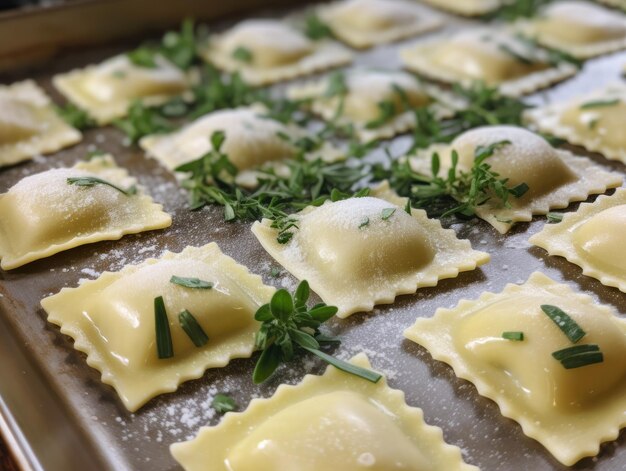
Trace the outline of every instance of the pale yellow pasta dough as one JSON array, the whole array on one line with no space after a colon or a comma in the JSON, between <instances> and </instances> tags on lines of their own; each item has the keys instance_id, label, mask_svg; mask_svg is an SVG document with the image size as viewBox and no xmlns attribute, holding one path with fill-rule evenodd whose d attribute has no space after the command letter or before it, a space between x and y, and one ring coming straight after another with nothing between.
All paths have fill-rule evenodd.
<instances>
[{"instance_id":1,"label":"pale yellow pasta dough","mask_svg":"<svg viewBox=\"0 0 626 471\"><path fill-rule=\"evenodd\" d=\"M624 125L626 114L626 84L616 82L581 97L528 110L525 114L525 118L542 132L548 133L574 144L580 145L591 151L599 152L609 159L621 161L626 164L626 133L624 133Z\"/></svg>"},{"instance_id":2,"label":"pale yellow pasta dough","mask_svg":"<svg viewBox=\"0 0 626 471\"><path fill-rule=\"evenodd\" d=\"M318 8L317 12L322 21L329 25L335 36L354 47L365 48L420 34L439 28L442 24L441 19L429 10L407 0L345 0L326 6L322 6Z\"/></svg>"},{"instance_id":3,"label":"pale yellow pasta dough","mask_svg":"<svg viewBox=\"0 0 626 471\"><path fill-rule=\"evenodd\" d=\"M476 81L481 81L491 86L498 86L503 93L516 96L532 92L575 74L576 68L569 64L552 65L547 54L544 50L531 46L522 40L503 30L479 28L459 32L450 37L442 37L426 42L421 42L400 51L400 55L405 67L421 75L437 80L469 86Z\"/></svg>"},{"instance_id":4,"label":"pale yellow pasta dough","mask_svg":"<svg viewBox=\"0 0 626 471\"><path fill-rule=\"evenodd\" d=\"M254 336L259 327L253 316L260 305L269 302L275 289L263 284L260 277L249 273L247 269L222 253L215 242L202 247L188 247L180 253L167 252L158 259L150 259L138 265L128 265L118 272L105 272L98 279L85 282L77 288L64 288L57 294L44 299L41 304L48 315L48 321L61 326L61 332L75 339L75 348L87 354L87 363L102 372L102 381L114 387L124 405L131 411L136 410L153 397L163 393L175 391L181 382L201 377L208 368L223 367L233 358L248 358L254 350ZM167 359L158 359L156 346L154 299L159 296L163 297L170 326L174 356ZM210 339L204 346L196 347L181 326L177 316L184 310L189 311ZM210 289L189 288L170 282L172 276L195 278L214 284Z\"/></svg>"},{"instance_id":5,"label":"pale yellow pasta dough","mask_svg":"<svg viewBox=\"0 0 626 471\"><path fill-rule=\"evenodd\" d=\"M338 317L344 318L356 312L371 311L376 304L392 303L397 295L413 293L420 287L436 285L440 279L456 277L459 272L471 270L489 261L489 254L472 250L469 241L457 239L454 231L443 229L437 220L428 219L424 210L413 209L410 215L405 211L406 199L396 196L385 183L368 197L352 198L336 202L328 201L319 207L309 207L294 216L298 227L288 244L280 244L277 240L277 231L267 219L252 225L252 231L269 254L300 280L307 280L314 291L328 304L339 307Z\"/></svg>"},{"instance_id":6,"label":"pale yellow pasta dough","mask_svg":"<svg viewBox=\"0 0 626 471\"><path fill-rule=\"evenodd\" d=\"M348 92L341 96L326 97L325 93L333 79L329 77L302 85L292 86L287 92L290 99L312 99L311 109L326 120L335 120L339 123L353 125L360 139L367 142L374 139L387 138L409 130L415 126L414 108L429 107L438 118L449 117L454 114L454 109L462 107L462 102L452 94L445 92L438 87L420 82L417 78L406 72L390 70L356 68L347 72L342 76ZM394 116L377 126L368 124L376 121L381 115L380 103L392 103L396 112ZM406 109L405 98L410 109Z\"/></svg>"},{"instance_id":7,"label":"pale yellow pasta dough","mask_svg":"<svg viewBox=\"0 0 626 471\"><path fill-rule=\"evenodd\" d=\"M543 45L564 51L577 58L584 59L626 48L626 15L614 10L610 10L592 3L575 0L552 3L548 5L536 19L518 22L517 28L523 33L536 39Z\"/></svg>"},{"instance_id":8,"label":"pale yellow pasta dough","mask_svg":"<svg viewBox=\"0 0 626 471\"><path fill-rule=\"evenodd\" d=\"M286 80L349 63L352 57L349 51L336 42L327 40L313 41L285 23L277 20L258 19L243 21L224 33L210 37L209 45L203 53L204 58L218 67L229 72L239 72L245 81L254 85L261 85Z\"/></svg>"},{"instance_id":9,"label":"pale yellow pasta dough","mask_svg":"<svg viewBox=\"0 0 626 471\"><path fill-rule=\"evenodd\" d=\"M213 471L309 471L330 470L353 471L363 470L382 471L478 471L476 467L464 463L459 448L444 443L441 429L425 424L421 409L407 406L401 391L391 389L383 379L374 384L343 372L330 365L322 376L307 375L297 386L281 385L270 399L253 399L248 407L243 413L228 413L218 426L201 428L196 438L189 441L170 445L171 453L186 471L199 471L209 469ZM371 368L364 353L352 358L351 363L362 367Z\"/></svg>"},{"instance_id":10,"label":"pale yellow pasta dough","mask_svg":"<svg viewBox=\"0 0 626 471\"><path fill-rule=\"evenodd\" d=\"M91 177L102 179L123 189L129 188L137 182L123 169L116 166L112 156L106 155L87 162L80 162L70 168L53 169L24 178L0 196L0 266L6 270L16 268L30 262L82 245L99 241L120 239L123 235L164 228L171 225L171 217L162 210L162 206L153 202L152 198L139 190L137 194L127 195L103 183L88 187L68 184L68 178Z\"/></svg>"},{"instance_id":11,"label":"pale yellow pasta dough","mask_svg":"<svg viewBox=\"0 0 626 471\"><path fill-rule=\"evenodd\" d=\"M597 455L601 442L615 439L626 424L626 363L622 360L626 354L626 321L615 316L611 308L593 303L591 297L576 293L566 285L559 284L536 271L523 285L507 285L500 294L484 293L475 301L462 301L453 309L438 309L433 318L420 318L405 332L405 336L428 349L433 357L452 366L457 376L472 382L480 394L496 401L503 415L518 422L526 435L540 442L561 463L570 466L584 457ZM544 304L556 306L566 312L586 333L576 345L597 345L603 356L603 362L568 369L552 356L554 352L574 345L564 333L539 307ZM523 332L523 340L515 341L504 338L502 332Z\"/></svg>"},{"instance_id":12,"label":"pale yellow pasta dough","mask_svg":"<svg viewBox=\"0 0 626 471\"><path fill-rule=\"evenodd\" d=\"M425 3L427 3L435 7L465 16L480 16L495 10L499 8L504 3L503 0L421 0Z\"/></svg>"},{"instance_id":13,"label":"pale yellow pasta dough","mask_svg":"<svg viewBox=\"0 0 626 471\"><path fill-rule=\"evenodd\" d=\"M467 172L471 170L477 149L499 143L492 155L485 160L500 177L508 179L507 185L510 189L524 183L530 187L524 195L518 198L510 196L508 200L509 207L503 205L499 199L494 197L476 208L476 214L493 226L501 233L506 233L516 221L530 221L535 214L545 214L552 209L566 207L573 201L583 201L591 194L603 193L609 188L620 186L623 179L618 173L608 172L596 165L590 159L575 156L568 151L556 149L540 136L520 127L508 126L485 126L468 131L462 134L449 144L437 144L417 153L416 157L410 157L411 166L418 172L429 174L432 153L438 153L442 164L439 173L444 174L451 167L452 153L455 149L459 156L458 170Z\"/></svg>"},{"instance_id":14,"label":"pale yellow pasta dough","mask_svg":"<svg viewBox=\"0 0 626 471\"><path fill-rule=\"evenodd\" d=\"M550 255L562 256L583 269L583 274L599 279L605 285L615 287L626 293L626 253L625 246L626 224L626 189L620 187L612 196L600 196L594 203L582 204L576 212L565 214L561 223L545 225L542 231L532 236L530 242L547 250Z\"/></svg>"},{"instance_id":15,"label":"pale yellow pasta dough","mask_svg":"<svg viewBox=\"0 0 626 471\"><path fill-rule=\"evenodd\" d=\"M0 167L28 160L37 155L54 152L78 142L82 139L82 133L65 123L61 117L57 115L49 98L41 88L32 80L27 80L9 85L0 85Z\"/></svg>"},{"instance_id":16,"label":"pale yellow pasta dough","mask_svg":"<svg viewBox=\"0 0 626 471\"><path fill-rule=\"evenodd\" d=\"M100 124L107 124L117 118L125 116L131 103L140 99L148 105L156 105L164 103L174 97L183 95L189 88L193 80L193 74L184 72L162 56L155 56L156 67L144 67L133 64L127 55L117 55L101 63L54 76L53 83L62 94L73 103L84 110Z\"/></svg>"}]
</instances>

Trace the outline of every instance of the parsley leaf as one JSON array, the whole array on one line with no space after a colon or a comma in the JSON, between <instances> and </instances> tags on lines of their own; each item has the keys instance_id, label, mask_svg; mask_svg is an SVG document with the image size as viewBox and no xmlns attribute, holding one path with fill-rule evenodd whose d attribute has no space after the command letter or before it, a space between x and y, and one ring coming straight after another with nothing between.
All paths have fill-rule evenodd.
<instances>
[{"instance_id":1,"label":"parsley leaf","mask_svg":"<svg viewBox=\"0 0 626 471\"><path fill-rule=\"evenodd\" d=\"M84 130L95 127L98 124L90 117L88 113L71 103L68 103L64 106L55 106L55 110L64 121L73 127L79 130Z\"/></svg>"}]
</instances>

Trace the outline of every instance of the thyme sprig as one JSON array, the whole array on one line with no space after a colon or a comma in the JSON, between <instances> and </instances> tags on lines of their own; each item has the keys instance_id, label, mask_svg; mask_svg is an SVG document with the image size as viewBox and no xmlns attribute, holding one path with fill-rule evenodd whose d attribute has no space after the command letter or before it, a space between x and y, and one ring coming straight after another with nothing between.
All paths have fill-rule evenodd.
<instances>
[{"instance_id":1,"label":"thyme sprig","mask_svg":"<svg viewBox=\"0 0 626 471\"><path fill-rule=\"evenodd\" d=\"M315 355L339 369L375 383L379 381L382 376L375 372L338 359L321 351L322 346L329 343L337 343L336 339L328 339L319 330L321 324L332 318L337 312L337 307L320 303L311 308L306 305L311 291L305 279L298 286L293 295L284 289L277 290L269 303L261 306L255 314L255 319L262 323L255 337L255 346L262 351L253 373L253 381L257 384L264 382L271 376L281 363L292 361L300 351L305 350Z\"/></svg>"}]
</instances>

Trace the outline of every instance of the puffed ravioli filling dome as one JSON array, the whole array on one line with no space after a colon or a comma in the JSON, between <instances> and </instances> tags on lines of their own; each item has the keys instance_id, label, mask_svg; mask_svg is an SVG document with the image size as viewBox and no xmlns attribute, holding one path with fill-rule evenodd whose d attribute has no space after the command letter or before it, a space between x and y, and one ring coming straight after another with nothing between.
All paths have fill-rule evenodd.
<instances>
[{"instance_id":1,"label":"puffed ravioli filling dome","mask_svg":"<svg viewBox=\"0 0 626 471\"><path fill-rule=\"evenodd\" d=\"M36 114L28 104L11 98L0 95L0 146L6 144L11 144L30 137L36 134L40 131Z\"/></svg>"},{"instance_id":2,"label":"puffed ravioli filling dome","mask_svg":"<svg viewBox=\"0 0 626 471\"><path fill-rule=\"evenodd\" d=\"M610 266L618 270L626 271L626 250L624 250L624 237L626 234L626 204L622 204L604 210L593 216L573 232L573 240L576 245L591 258Z\"/></svg>"},{"instance_id":3,"label":"puffed ravioli filling dome","mask_svg":"<svg viewBox=\"0 0 626 471\"><path fill-rule=\"evenodd\" d=\"M225 460L228 469L235 471L255 470L260 471L290 470L307 471L331 470L356 471L362 470L379 471L401 470L406 471L426 471L434 469L423 454L396 424L391 416L371 399L362 394L350 391L336 391L309 398L288 407L272 416L235 446ZM295 434L293 428L294 423L307 424Z\"/></svg>"},{"instance_id":4,"label":"puffed ravioli filling dome","mask_svg":"<svg viewBox=\"0 0 626 471\"><path fill-rule=\"evenodd\" d=\"M365 32L378 31L384 31L394 27L409 24L415 21L416 17L416 11L409 3L397 2L390 2L386 0L351 0L337 7L334 13L335 20L352 28Z\"/></svg>"}]
</instances>

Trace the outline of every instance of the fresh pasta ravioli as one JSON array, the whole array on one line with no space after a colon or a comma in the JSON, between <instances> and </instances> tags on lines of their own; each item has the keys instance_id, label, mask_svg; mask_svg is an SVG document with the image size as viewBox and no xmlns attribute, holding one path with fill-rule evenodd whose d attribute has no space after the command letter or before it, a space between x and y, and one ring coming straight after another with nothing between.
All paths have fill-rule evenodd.
<instances>
[{"instance_id":1,"label":"fresh pasta ravioli","mask_svg":"<svg viewBox=\"0 0 626 471\"><path fill-rule=\"evenodd\" d=\"M348 63L352 60L352 55L346 48L334 41L327 40L313 41L287 24L277 20L258 19L243 21L224 33L212 36L206 49L203 53L204 58L218 67L229 72L239 72L244 80L251 85L262 85L291 79Z\"/></svg>"},{"instance_id":2,"label":"fresh pasta ravioli","mask_svg":"<svg viewBox=\"0 0 626 471\"><path fill-rule=\"evenodd\" d=\"M98 279L85 282L77 288L64 288L57 294L43 299L41 303L48 316L48 321L61 327L61 332L74 338L74 348L87 354L87 363L101 372L103 382L114 387L127 410L135 411L150 399L160 394L175 391L182 382L201 377L208 368L224 367L232 358L249 358L254 350L254 338L259 325L253 318L257 308L268 302L275 290L263 284L261 278L222 253L215 242L201 247L188 247L179 253L165 252L159 259L149 259L137 265L128 265L118 272L105 272ZM173 357L162 359L157 356L154 299L160 295L163 299L172 340ZM183 329L178 315L185 310L190 312L208 337L208 342L198 347ZM188 278L205 282L205 288L190 287L172 282L172 277Z\"/></svg>"},{"instance_id":3,"label":"fresh pasta ravioli","mask_svg":"<svg viewBox=\"0 0 626 471\"><path fill-rule=\"evenodd\" d=\"M188 124L178 131L168 134L149 135L140 140L140 145L148 154L161 162L170 170L197 159L213 149L211 137L217 131L224 131L225 138L221 150L238 170L237 182L243 186L253 186L256 182L256 170L266 164L278 164L282 161L295 157L298 151L295 141L308 135L304 129L292 124L285 124L264 115L265 108L252 106L234 109L220 110L205 115ZM306 158L321 158L327 161L334 161L344 157L345 153L329 143L325 143L320 147L305 153Z\"/></svg>"},{"instance_id":4,"label":"fresh pasta ravioli","mask_svg":"<svg viewBox=\"0 0 626 471\"><path fill-rule=\"evenodd\" d=\"M70 168L58 168L25 177L0 196L0 267L5 270L13 269L36 260L85 244L106 240L118 240L124 235L168 227L172 222L171 217L162 210L162 206L153 202L152 198L136 188L134 179L123 169L118 167L110 154L84 162L80 162Z\"/></svg>"},{"instance_id":5,"label":"fresh pasta ravioli","mask_svg":"<svg viewBox=\"0 0 626 471\"><path fill-rule=\"evenodd\" d=\"M464 86L470 86L473 82L480 81L492 86L497 86L504 94L517 96L533 92L574 75L577 70L575 66L565 63L553 64L547 52L530 44L506 31L489 28L476 28L459 32L450 37L440 37L429 41L421 42L400 51L400 55L405 67L412 71L429 78L449 83L459 83Z\"/></svg>"},{"instance_id":6,"label":"fresh pasta ravioli","mask_svg":"<svg viewBox=\"0 0 626 471\"><path fill-rule=\"evenodd\" d=\"M194 80L193 73L185 73L162 56L154 56L155 67L145 67L134 64L126 54L113 57L101 63L54 76L53 84L67 99L85 111L101 125L109 123L126 115L129 107L133 101L139 100L148 105L157 105L162 104L175 97L184 95Z\"/></svg>"},{"instance_id":7,"label":"fresh pasta ravioli","mask_svg":"<svg viewBox=\"0 0 626 471\"><path fill-rule=\"evenodd\" d=\"M49 98L41 88L32 80L27 80L9 85L0 85L0 167L14 164L30 159L36 155L55 152L78 142L82 139L82 133L65 123L61 117L57 115Z\"/></svg>"},{"instance_id":8,"label":"fresh pasta ravioli","mask_svg":"<svg viewBox=\"0 0 626 471\"><path fill-rule=\"evenodd\" d=\"M330 470L353 471L366 469L374 471L424 471L478 471L478 468L464 463L459 448L445 443L441 429L425 423L421 409L407 406L402 391L390 389L384 378L374 384L329 366L322 376L308 375L297 385L281 385L270 399L253 399L243 413L227 413L218 426L201 428L197 436L192 440L171 445L171 453L186 471L246 471L250 470L261 471L289 470L308 471ZM365 354L358 354L350 362L361 367L370 368L370 364Z\"/></svg>"},{"instance_id":9,"label":"fresh pasta ravioli","mask_svg":"<svg viewBox=\"0 0 626 471\"><path fill-rule=\"evenodd\" d=\"M335 202L328 201L318 207L308 207L293 216L298 228L287 243L282 244L277 241L278 230L272 227L269 220L253 223L252 231L266 251L279 263L300 280L306 279L314 291L328 304L338 307L337 317L344 318L356 312L371 311L375 304L391 304L397 295L414 293L418 287L435 286L439 280L458 276L459 272L472 270L489 261L489 254L471 249L470 241L457 239L453 230L442 228L439 221L427 218L425 211L413 208L410 215L405 210L407 199L398 197L385 182L368 197L352 198Z\"/></svg>"},{"instance_id":10,"label":"fresh pasta ravioli","mask_svg":"<svg viewBox=\"0 0 626 471\"><path fill-rule=\"evenodd\" d=\"M577 0L550 3L535 19L518 22L517 29L524 34L533 38L543 45L564 51L574 57L584 59L620 50L626 48L626 15L614 10L610 10L596 4Z\"/></svg>"},{"instance_id":11,"label":"fresh pasta ravioli","mask_svg":"<svg viewBox=\"0 0 626 471\"><path fill-rule=\"evenodd\" d=\"M413 2L405 0L343 0L327 6L320 6L317 11L319 16L332 30L334 35L351 46L358 48L366 48L385 43L391 42L437 29L443 25L439 16Z\"/></svg>"},{"instance_id":12,"label":"fresh pasta ravioli","mask_svg":"<svg viewBox=\"0 0 626 471\"><path fill-rule=\"evenodd\" d=\"M548 105L532 109L525 112L525 119L537 127L540 132L548 133L574 144L582 146L590 151L599 152L609 159L621 161L626 165L626 133L624 133L624 124L626 117L626 84L615 82L602 89L594 91L587 95L563 102Z\"/></svg>"},{"instance_id":13,"label":"fresh pasta ravioli","mask_svg":"<svg viewBox=\"0 0 626 471\"><path fill-rule=\"evenodd\" d=\"M611 308L593 303L590 296L577 293L567 286L557 283L541 273L535 271L523 285L508 284L500 294L484 293L475 301L462 300L454 309L439 308L432 319L420 318L404 332L405 337L425 347L434 358L452 366L456 375L473 383L480 394L496 402L503 415L518 422L526 435L538 441L561 463L571 466L584 457L598 455L600 443L617 438L620 429L626 426L626 362L622 361L626 353L626 321L615 316ZM556 322L564 322L563 318L553 320L542 310L541 305L556 306L566 313L583 332L583 337L575 345ZM594 363L588 355L586 361L581 358L565 357L566 348L575 347L596 359L600 352L603 361ZM510 340L505 334L522 334L522 340Z\"/></svg>"},{"instance_id":14,"label":"fresh pasta ravioli","mask_svg":"<svg viewBox=\"0 0 626 471\"><path fill-rule=\"evenodd\" d=\"M625 248L626 222L626 189L620 187L612 196L600 196L594 203L582 204L576 212L565 214L559 224L546 224L543 230L530 238L531 243L547 250L550 255L562 256L583 269L583 274L596 278L605 285L615 287L626 293L626 252Z\"/></svg>"},{"instance_id":15,"label":"fresh pasta ravioli","mask_svg":"<svg viewBox=\"0 0 626 471\"><path fill-rule=\"evenodd\" d=\"M486 14L499 8L504 3L503 0L421 0L424 2L441 9L449 11L453 13L465 16L478 16Z\"/></svg>"},{"instance_id":16,"label":"fresh pasta ravioli","mask_svg":"<svg viewBox=\"0 0 626 471\"><path fill-rule=\"evenodd\" d=\"M312 99L311 110L328 121L335 119L338 123L354 126L359 138L365 142L375 139L388 138L411 129L415 126L414 108L429 107L439 119L453 116L455 109L463 106L462 102L451 93L443 91L438 87L420 82L417 78L406 72L391 70L356 68L345 73L339 72L317 81L291 87L288 91L288 97L295 100ZM336 80L341 80L345 85L345 94L329 96L328 92ZM388 112L389 107L393 108L393 113Z\"/></svg>"},{"instance_id":17,"label":"fresh pasta ravioli","mask_svg":"<svg viewBox=\"0 0 626 471\"><path fill-rule=\"evenodd\" d=\"M519 198L509 197L507 208L498 198L492 198L476 208L476 214L502 233L506 233L516 222L531 221L533 215L544 214L555 208L564 208L574 201L584 201L589 195L603 193L608 189L620 186L623 179L619 173L605 171L588 158L576 156L568 151L553 148L544 138L521 127L507 126L486 126L467 131L456 138L449 144L435 144L417 153L415 157L409 157L412 168L421 173L430 174L431 155L438 153L441 162L440 173L445 174L451 166L453 150L458 154L458 171L471 171L476 155L491 145L493 152L485 161L501 178L508 178L507 185L510 189L525 183L529 189Z\"/></svg>"}]
</instances>

